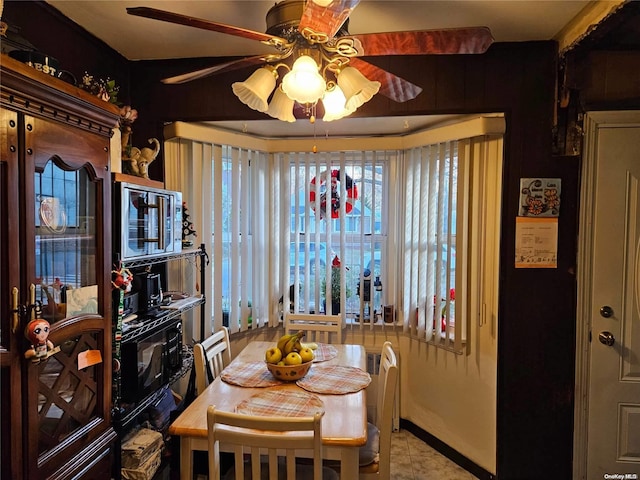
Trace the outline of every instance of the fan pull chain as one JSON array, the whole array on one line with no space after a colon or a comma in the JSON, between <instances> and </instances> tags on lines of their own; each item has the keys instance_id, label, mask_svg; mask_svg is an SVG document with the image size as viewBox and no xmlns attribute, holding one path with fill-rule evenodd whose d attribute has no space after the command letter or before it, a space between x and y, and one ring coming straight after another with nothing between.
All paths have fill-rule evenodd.
<instances>
[{"instance_id":1,"label":"fan pull chain","mask_svg":"<svg viewBox=\"0 0 640 480\"><path fill-rule=\"evenodd\" d=\"M311 123L313 124L314 136L314 144L312 148L312 151L314 154L317 153L316 134L316 121L315 123L316 117L315 118L316 110L316 104L314 104L312 108L312 113L310 119Z\"/></svg>"}]
</instances>

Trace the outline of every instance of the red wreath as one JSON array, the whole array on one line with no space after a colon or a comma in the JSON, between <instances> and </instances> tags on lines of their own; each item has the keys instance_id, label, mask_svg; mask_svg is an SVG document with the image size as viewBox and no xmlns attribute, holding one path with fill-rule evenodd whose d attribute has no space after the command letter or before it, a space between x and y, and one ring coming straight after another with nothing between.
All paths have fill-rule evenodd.
<instances>
[{"instance_id":1,"label":"red wreath","mask_svg":"<svg viewBox=\"0 0 640 480\"><path fill-rule=\"evenodd\" d=\"M345 205L345 209L346 213L351 212L354 204L358 197L357 186L351 177L339 169L331 170L330 181L330 198L331 218L339 218L340 214L340 188L339 181L345 183L347 197ZM327 195L329 188L325 188L320 194L320 206L319 219L326 217L327 207ZM311 187L309 197L311 209L315 212L316 208L316 176L310 182ZM319 190L327 183L327 177L328 169L317 175L320 180Z\"/></svg>"}]
</instances>

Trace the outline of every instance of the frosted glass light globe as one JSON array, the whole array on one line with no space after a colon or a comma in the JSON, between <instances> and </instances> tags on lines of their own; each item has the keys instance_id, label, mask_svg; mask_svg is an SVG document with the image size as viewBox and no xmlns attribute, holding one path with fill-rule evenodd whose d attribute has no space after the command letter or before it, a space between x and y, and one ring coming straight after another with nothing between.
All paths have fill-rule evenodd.
<instances>
[{"instance_id":1,"label":"frosted glass light globe","mask_svg":"<svg viewBox=\"0 0 640 480\"><path fill-rule=\"evenodd\" d=\"M314 103L322 97L326 89L326 84L324 78L318 73L318 66L312 58L306 55L302 55L295 61L291 70L284 76L281 84L283 90L288 97L300 103Z\"/></svg>"},{"instance_id":2,"label":"frosted glass light globe","mask_svg":"<svg viewBox=\"0 0 640 480\"><path fill-rule=\"evenodd\" d=\"M346 108L346 98L342 90L338 85L334 85L333 88L329 88L325 93L322 100L325 111L323 121L327 122L340 119L351 114L355 110L350 110Z\"/></svg>"}]
</instances>

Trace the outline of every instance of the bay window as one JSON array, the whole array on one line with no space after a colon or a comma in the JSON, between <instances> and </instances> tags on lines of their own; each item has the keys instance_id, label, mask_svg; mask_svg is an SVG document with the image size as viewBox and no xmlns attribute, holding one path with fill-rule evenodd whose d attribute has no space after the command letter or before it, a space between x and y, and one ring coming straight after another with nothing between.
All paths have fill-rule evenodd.
<instances>
[{"instance_id":1,"label":"bay window","mask_svg":"<svg viewBox=\"0 0 640 480\"><path fill-rule=\"evenodd\" d=\"M349 328L400 328L408 335L457 353L469 352L471 325L479 326L496 321L498 237L503 122L503 116L476 116L461 123L402 137L336 140L334 145L314 154L303 141L272 141L192 126L187 137L182 137L171 127L176 139L167 142L167 161L189 201L202 203L203 230L211 253L211 286L212 330L226 323L232 332L278 325L285 310L314 313L340 310ZM395 321L386 324L381 313L385 305L395 310Z\"/></svg>"}]
</instances>

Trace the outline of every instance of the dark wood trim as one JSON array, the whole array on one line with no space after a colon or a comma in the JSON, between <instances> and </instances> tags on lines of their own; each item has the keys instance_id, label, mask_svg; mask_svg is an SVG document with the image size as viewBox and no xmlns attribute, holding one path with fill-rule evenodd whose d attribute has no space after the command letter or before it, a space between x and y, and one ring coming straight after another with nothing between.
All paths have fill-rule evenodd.
<instances>
[{"instance_id":1,"label":"dark wood trim","mask_svg":"<svg viewBox=\"0 0 640 480\"><path fill-rule=\"evenodd\" d=\"M113 457L112 445L117 436L114 430L110 427L95 441L77 455L72 458L71 461L49 476L47 480L65 480L71 478L79 478L87 472L92 470L96 464L99 464L104 457Z\"/></svg>"},{"instance_id":2,"label":"dark wood trim","mask_svg":"<svg viewBox=\"0 0 640 480\"><path fill-rule=\"evenodd\" d=\"M409 421L401 418L400 421L400 428L411 433L431 447L455 463L481 480L493 480L498 478L486 470L431 434Z\"/></svg>"},{"instance_id":3,"label":"dark wood trim","mask_svg":"<svg viewBox=\"0 0 640 480\"><path fill-rule=\"evenodd\" d=\"M142 177L121 173L112 173L113 182L117 182L130 183L142 186L164 189L164 182L149 179Z\"/></svg>"},{"instance_id":4,"label":"dark wood trim","mask_svg":"<svg viewBox=\"0 0 640 480\"><path fill-rule=\"evenodd\" d=\"M115 105L104 101L82 90L63 81L40 72L2 53L0 57L0 64L2 68L2 85L1 102L8 108L19 111L28 115L35 115L46 118L108 137L112 136L112 129L117 126L119 117L119 108Z\"/></svg>"}]
</instances>

